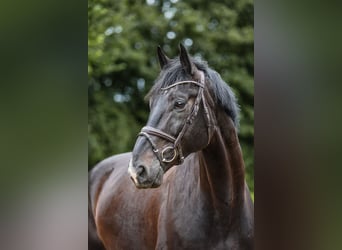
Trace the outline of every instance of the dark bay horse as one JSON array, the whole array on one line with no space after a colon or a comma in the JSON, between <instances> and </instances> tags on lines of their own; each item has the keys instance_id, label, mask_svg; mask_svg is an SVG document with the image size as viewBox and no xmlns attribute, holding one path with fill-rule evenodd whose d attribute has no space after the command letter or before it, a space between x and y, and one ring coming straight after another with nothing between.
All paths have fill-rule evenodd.
<instances>
[{"instance_id":1,"label":"dark bay horse","mask_svg":"<svg viewBox=\"0 0 342 250\"><path fill-rule=\"evenodd\" d=\"M237 134L238 116L238 108L234 94L218 73L208 67L205 62L190 57L184 47L180 44L180 56L170 60L158 46L158 56L161 67L161 72L148 96L151 110L148 121L139 134L133 152L113 156L100 162L89 174L89 249L147 250L152 249L192 249L196 250L225 249L253 249L254 229L253 206L245 179L245 172L242 154Z\"/></svg>"}]
</instances>

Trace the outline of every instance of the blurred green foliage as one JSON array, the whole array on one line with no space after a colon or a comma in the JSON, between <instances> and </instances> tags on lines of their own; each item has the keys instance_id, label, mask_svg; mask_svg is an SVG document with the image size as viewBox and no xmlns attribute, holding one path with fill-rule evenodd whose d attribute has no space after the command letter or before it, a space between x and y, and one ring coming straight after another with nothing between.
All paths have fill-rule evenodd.
<instances>
[{"instance_id":1,"label":"blurred green foliage","mask_svg":"<svg viewBox=\"0 0 342 250\"><path fill-rule=\"evenodd\" d=\"M144 1L116 0L88 0L88 92L89 118L88 131L89 169L101 160L111 155L132 150L138 131L146 122L149 110L144 98L158 74L159 70L156 53L157 45L161 45L166 53L172 58L178 55L178 45L181 41L191 54L205 59L211 68L215 69L232 88L236 95L241 108L239 135L247 172L247 181L251 190L254 191L254 40L254 15L254 6L252 0L228 0L224 1L190 0L185 1L177 0L148 0Z\"/></svg>"}]
</instances>

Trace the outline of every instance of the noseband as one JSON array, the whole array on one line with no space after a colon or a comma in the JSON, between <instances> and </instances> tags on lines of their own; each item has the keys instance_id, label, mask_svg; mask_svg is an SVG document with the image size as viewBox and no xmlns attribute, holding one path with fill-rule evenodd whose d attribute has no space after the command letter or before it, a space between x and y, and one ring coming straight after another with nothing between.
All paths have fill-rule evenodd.
<instances>
[{"instance_id":1,"label":"noseband","mask_svg":"<svg viewBox=\"0 0 342 250\"><path fill-rule=\"evenodd\" d=\"M148 126L143 127L141 131L137 136L144 136L148 140L152 147L154 153L160 162L161 165L164 165L165 163L169 163L175 160L178 155L179 164L183 163L184 158L180 142L184 135L187 129L192 123L197 114L199 109L199 105L202 99L203 106L208 127L208 145L210 138L210 133L209 128L211 127L210 122L210 118L208 109L204 94L205 82L204 77L204 73L200 70L201 78L199 82L190 80L182 81L177 82L160 90L165 91L182 84L190 83L194 84L199 87L199 90L191 111L184 124L180 132L176 138L156 128ZM158 149L151 136L151 135L159 137L173 144L172 146L167 146L162 149ZM167 153L171 153L171 157L168 157Z\"/></svg>"}]
</instances>

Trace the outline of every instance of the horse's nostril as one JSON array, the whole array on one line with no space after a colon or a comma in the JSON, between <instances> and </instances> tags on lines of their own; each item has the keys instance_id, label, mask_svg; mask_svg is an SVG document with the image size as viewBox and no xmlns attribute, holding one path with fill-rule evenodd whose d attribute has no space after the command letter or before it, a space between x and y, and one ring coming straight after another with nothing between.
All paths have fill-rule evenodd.
<instances>
[{"instance_id":1,"label":"horse's nostril","mask_svg":"<svg viewBox=\"0 0 342 250\"><path fill-rule=\"evenodd\" d=\"M146 167L142 165L140 165L137 167L137 171L136 172L138 176L142 177L146 176Z\"/></svg>"}]
</instances>

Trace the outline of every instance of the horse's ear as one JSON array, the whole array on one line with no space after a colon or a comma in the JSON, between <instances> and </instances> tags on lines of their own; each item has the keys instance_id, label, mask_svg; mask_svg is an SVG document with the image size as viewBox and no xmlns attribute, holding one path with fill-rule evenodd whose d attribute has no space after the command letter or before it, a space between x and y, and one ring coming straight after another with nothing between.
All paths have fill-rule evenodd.
<instances>
[{"instance_id":1,"label":"horse's ear","mask_svg":"<svg viewBox=\"0 0 342 250\"><path fill-rule=\"evenodd\" d=\"M180 43L179 45L180 53L180 61L182 65L186 72L190 74L191 75L193 75L195 70L195 65L191 62L190 57L185 47Z\"/></svg>"},{"instance_id":2,"label":"horse's ear","mask_svg":"<svg viewBox=\"0 0 342 250\"><path fill-rule=\"evenodd\" d=\"M158 58L161 69L163 69L163 67L169 63L170 59L166 56L164 52L161 48L162 47L158 46L157 49Z\"/></svg>"}]
</instances>

